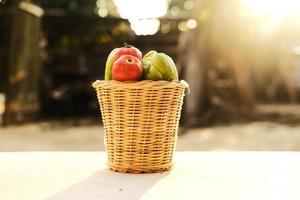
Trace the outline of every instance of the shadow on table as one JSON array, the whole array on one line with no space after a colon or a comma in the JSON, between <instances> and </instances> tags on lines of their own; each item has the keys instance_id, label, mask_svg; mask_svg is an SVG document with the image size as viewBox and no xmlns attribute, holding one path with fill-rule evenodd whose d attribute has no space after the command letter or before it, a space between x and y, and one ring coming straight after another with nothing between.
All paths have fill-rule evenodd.
<instances>
[{"instance_id":1,"label":"shadow on table","mask_svg":"<svg viewBox=\"0 0 300 200\"><path fill-rule=\"evenodd\" d=\"M104 169L97 172L91 176L50 197L49 200L101 200L99 199L107 200L113 200L128 199L132 200L139 199L153 186L160 180L167 176L169 172L146 174L136 174L120 173L114 172L108 169Z\"/></svg>"}]
</instances>

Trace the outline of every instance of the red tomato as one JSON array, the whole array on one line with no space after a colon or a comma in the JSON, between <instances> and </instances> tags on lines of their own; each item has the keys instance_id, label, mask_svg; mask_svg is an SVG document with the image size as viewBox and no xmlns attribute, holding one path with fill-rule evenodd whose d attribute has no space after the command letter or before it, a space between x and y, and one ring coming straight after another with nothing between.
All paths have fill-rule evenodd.
<instances>
[{"instance_id":1,"label":"red tomato","mask_svg":"<svg viewBox=\"0 0 300 200\"><path fill-rule=\"evenodd\" d=\"M114 62L112 69L112 75L114 80L121 81L136 81L140 80L141 76L142 76L143 70L141 61L137 58L131 55L124 55Z\"/></svg>"},{"instance_id":2,"label":"red tomato","mask_svg":"<svg viewBox=\"0 0 300 200\"><path fill-rule=\"evenodd\" d=\"M118 60L121 56L126 55L131 55L139 59L140 60L142 60L142 54L140 50L134 47L127 45L129 46L118 48L116 51L114 57L114 61Z\"/></svg>"}]
</instances>

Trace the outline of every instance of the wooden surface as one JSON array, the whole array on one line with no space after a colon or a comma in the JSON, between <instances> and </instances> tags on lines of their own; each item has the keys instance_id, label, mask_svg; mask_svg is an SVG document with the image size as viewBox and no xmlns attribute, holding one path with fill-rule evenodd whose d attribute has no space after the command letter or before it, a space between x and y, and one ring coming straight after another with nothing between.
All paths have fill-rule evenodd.
<instances>
[{"instance_id":1,"label":"wooden surface","mask_svg":"<svg viewBox=\"0 0 300 200\"><path fill-rule=\"evenodd\" d=\"M104 152L1 152L0 157L0 200L33 200L37 199L68 200L101 200L120 199L124 200L145 199L201 199L205 200L216 199L246 199L253 200L282 199L286 200L295 199L300 199L300 152L176 152L174 168L169 172L150 174L125 174L113 172L107 169L105 163L106 156Z\"/></svg>"}]
</instances>

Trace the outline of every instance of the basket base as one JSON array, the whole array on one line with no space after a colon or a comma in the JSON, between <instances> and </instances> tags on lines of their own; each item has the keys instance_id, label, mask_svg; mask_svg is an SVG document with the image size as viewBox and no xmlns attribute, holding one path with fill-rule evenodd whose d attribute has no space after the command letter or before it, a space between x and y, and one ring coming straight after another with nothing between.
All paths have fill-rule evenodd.
<instances>
[{"instance_id":1,"label":"basket base","mask_svg":"<svg viewBox=\"0 0 300 200\"><path fill-rule=\"evenodd\" d=\"M108 165L109 169L116 172L125 173L132 173L136 174L145 173L156 173L165 171L169 171L172 167L172 164L169 164L169 166L159 167L143 168L139 168L127 167L127 168L116 166Z\"/></svg>"}]
</instances>

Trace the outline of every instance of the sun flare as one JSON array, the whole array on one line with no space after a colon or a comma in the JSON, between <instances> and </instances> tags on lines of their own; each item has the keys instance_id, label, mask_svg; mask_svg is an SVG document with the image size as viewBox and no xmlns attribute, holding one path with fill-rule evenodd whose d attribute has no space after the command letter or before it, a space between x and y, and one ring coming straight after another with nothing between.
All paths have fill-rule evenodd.
<instances>
[{"instance_id":1,"label":"sun flare","mask_svg":"<svg viewBox=\"0 0 300 200\"><path fill-rule=\"evenodd\" d=\"M244 5L249 8L252 13L258 16L273 17L281 17L296 16L300 17L300 1L298 0L244 0L242 1L246 4Z\"/></svg>"}]
</instances>

